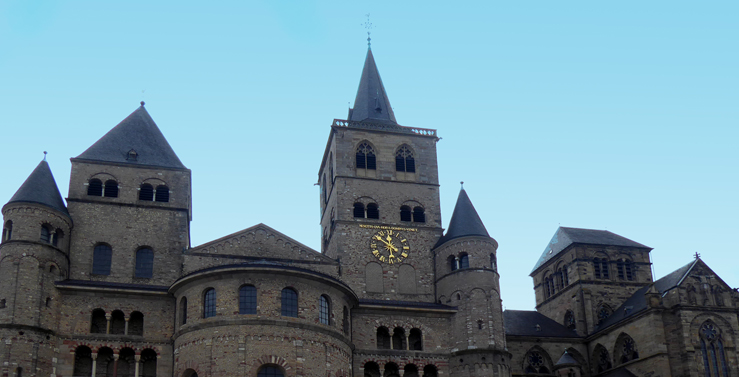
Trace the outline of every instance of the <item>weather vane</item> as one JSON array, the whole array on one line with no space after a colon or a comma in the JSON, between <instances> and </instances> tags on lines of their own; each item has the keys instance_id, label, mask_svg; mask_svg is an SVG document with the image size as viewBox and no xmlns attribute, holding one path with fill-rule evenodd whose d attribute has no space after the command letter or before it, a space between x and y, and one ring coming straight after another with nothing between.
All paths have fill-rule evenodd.
<instances>
[{"instance_id":1,"label":"weather vane","mask_svg":"<svg viewBox=\"0 0 739 377\"><path fill-rule=\"evenodd\" d=\"M696 252L694 255L695 259L699 259L700 257L700 253Z\"/></svg>"},{"instance_id":2,"label":"weather vane","mask_svg":"<svg viewBox=\"0 0 739 377\"><path fill-rule=\"evenodd\" d=\"M371 39L370 35L371 35L372 24L370 21L370 13L366 14L367 18L367 20L364 24L364 28L367 29L367 33L368 37L367 39L368 43L368 47L371 48Z\"/></svg>"},{"instance_id":3,"label":"weather vane","mask_svg":"<svg viewBox=\"0 0 739 377\"><path fill-rule=\"evenodd\" d=\"M43 153L44 155L44 159L42 160L46 161L47 155L47 151L44 151Z\"/></svg>"}]
</instances>

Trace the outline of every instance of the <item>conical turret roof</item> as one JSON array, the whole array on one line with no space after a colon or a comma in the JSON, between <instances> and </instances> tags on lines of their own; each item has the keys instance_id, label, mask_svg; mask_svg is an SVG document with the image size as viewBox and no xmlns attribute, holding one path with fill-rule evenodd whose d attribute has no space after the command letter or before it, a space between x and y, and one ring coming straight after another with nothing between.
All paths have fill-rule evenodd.
<instances>
[{"instance_id":1,"label":"conical turret roof","mask_svg":"<svg viewBox=\"0 0 739 377\"><path fill-rule=\"evenodd\" d=\"M145 108L142 101L142 105L85 151L77 159L151 166L182 169L186 168L179 159Z\"/></svg>"},{"instance_id":2,"label":"conical turret roof","mask_svg":"<svg viewBox=\"0 0 739 377\"><path fill-rule=\"evenodd\" d=\"M59 211L68 216L70 216L48 164L45 160L40 162L34 170L13 196L7 204L20 202L41 204Z\"/></svg>"},{"instance_id":3,"label":"conical turret roof","mask_svg":"<svg viewBox=\"0 0 739 377\"><path fill-rule=\"evenodd\" d=\"M477 236L490 237L483 223L463 187L460 191L449 226L444 236L439 239L437 246L439 246L446 242L455 238L470 236Z\"/></svg>"},{"instance_id":4,"label":"conical turret roof","mask_svg":"<svg viewBox=\"0 0 739 377\"><path fill-rule=\"evenodd\" d=\"M397 124L394 114L375 62L371 49L368 49L353 109L350 110L348 120L355 121L370 121L386 123Z\"/></svg>"}]
</instances>

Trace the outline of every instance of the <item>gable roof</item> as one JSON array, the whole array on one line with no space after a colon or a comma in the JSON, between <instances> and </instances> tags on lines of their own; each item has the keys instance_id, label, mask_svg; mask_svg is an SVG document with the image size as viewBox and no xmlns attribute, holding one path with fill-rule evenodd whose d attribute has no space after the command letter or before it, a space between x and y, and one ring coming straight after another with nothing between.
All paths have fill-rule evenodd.
<instances>
[{"instance_id":1,"label":"gable roof","mask_svg":"<svg viewBox=\"0 0 739 377\"><path fill-rule=\"evenodd\" d=\"M75 159L160 167L182 169L186 169L173 150L162 133L146 110L142 101L141 106L133 112ZM134 150L137 154L136 160L128 160L128 152Z\"/></svg>"},{"instance_id":2,"label":"gable roof","mask_svg":"<svg viewBox=\"0 0 739 377\"><path fill-rule=\"evenodd\" d=\"M66 205L63 200L48 163L45 160L40 162L34 170L9 201L8 204L21 202L34 203L44 205L59 211L69 217Z\"/></svg>"},{"instance_id":3,"label":"gable roof","mask_svg":"<svg viewBox=\"0 0 739 377\"><path fill-rule=\"evenodd\" d=\"M515 336L550 337L580 338L580 336L574 331L551 319L536 311L507 310L503 311L504 325L506 336L510 335Z\"/></svg>"},{"instance_id":4,"label":"gable roof","mask_svg":"<svg viewBox=\"0 0 739 377\"><path fill-rule=\"evenodd\" d=\"M606 230L597 230L577 228L559 227L532 270L531 275L548 261L556 256L572 244L583 244L630 247L650 249L649 247L616 234Z\"/></svg>"},{"instance_id":5,"label":"gable roof","mask_svg":"<svg viewBox=\"0 0 739 377\"><path fill-rule=\"evenodd\" d=\"M349 112L348 120L353 121L370 121L384 123L397 124L396 120L372 53L372 49L368 49L359 85L353 108Z\"/></svg>"},{"instance_id":6,"label":"gable roof","mask_svg":"<svg viewBox=\"0 0 739 377\"><path fill-rule=\"evenodd\" d=\"M455 238L470 236L477 236L490 237L484 225L467 194L463 187L460 191L449 225L449 227L444 236L440 238L435 247L437 247Z\"/></svg>"}]
</instances>

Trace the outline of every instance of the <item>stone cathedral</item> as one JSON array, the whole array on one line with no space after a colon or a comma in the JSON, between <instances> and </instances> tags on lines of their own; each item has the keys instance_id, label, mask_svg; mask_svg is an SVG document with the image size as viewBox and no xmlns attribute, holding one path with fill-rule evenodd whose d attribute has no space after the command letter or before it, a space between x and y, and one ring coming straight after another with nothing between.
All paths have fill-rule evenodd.
<instances>
[{"instance_id":1,"label":"stone cathedral","mask_svg":"<svg viewBox=\"0 0 739 377\"><path fill-rule=\"evenodd\" d=\"M507 270L497 263L498 244L483 224L464 188L460 191L447 229L442 228L436 130L398 124L372 53L368 50L353 108L345 119L332 120L323 156L317 156L320 197L321 250L314 250L262 223L198 246L190 246L191 171L183 164L143 105L72 160L69 191L63 200L47 162L42 160L25 182L2 182L20 187L2 208L3 228L0 249L0 355L2 376L103 377L202 377L239 376L262 377L372 377L649 376L738 377L739 296L698 257L656 281L651 272L650 247L608 231L560 227L541 253L531 251L536 311L502 310L499 276Z\"/></svg>"}]
</instances>

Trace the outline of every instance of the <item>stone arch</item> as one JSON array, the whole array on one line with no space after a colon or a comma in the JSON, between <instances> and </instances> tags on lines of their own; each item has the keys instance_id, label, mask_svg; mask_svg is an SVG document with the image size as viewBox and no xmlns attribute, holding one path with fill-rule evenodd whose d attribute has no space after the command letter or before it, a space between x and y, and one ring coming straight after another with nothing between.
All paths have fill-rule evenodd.
<instances>
[{"instance_id":1,"label":"stone arch","mask_svg":"<svg viewBox=\"0 0 739 377\"><path fill-rule=\"evenodd\" d=\"M610 354L607 349L603 345L599 343L594 347L592 359L593 371L596 375L610 369L613 367Z\"/></svg>"},{"instance_id":2,"label":"stone arch","mask_svg":"<svg viewBox=\"0 0 739 377\"><path fill-rule=\"evenodd\" d=\"M526 353L523 358L521 366L525 374L551 374L553 369L553 363L551 358L547 352L540 346L532 346Z\"/></svg>"},{"instance_id":3,"label":"stone arch","mask_svg":"<svg viewBox=\"0 0 739 377\"><path fill-rule=\"evenodd\" d=\"M732 327L730 322L723 317L710 312L704 312L697 315L691 320L690 327L690 333L691 341L694 347L700 347L700 343L699 339L700 335L700 328L705 322L710 321L716 324L721 329L721 336L724 342L724 346L728 348L732 348L736 346L736 334Z\"/></svg>"},{"instance_id":4,"label":"stone arch","mask_svg":"<svg viewBox=\"0 0 739 377\"><path fill-rule=\"evenodd\" d=\"M253 376L257 376L259 370L266 366L272 366L276 367L281 370L284 375L287 375L292 368L286 359L282 357L274 355L264 355L257 358L253 368L250 374L247 375Z\"/></svg>"},{"instance_id":5,"label":"stone arch","mask_svg":"<svg viewBox=\"0 0 739 377\"><path fill-rule=\"evenodd\" d=\"M400 294L416 294L416 273L415 269L412 265L408 264L403 264L399 267L398 280L398 290Z\"/></svg>"},{"instance_id":6,"label":"stone arch","mask_svg":"<svg viewBox=\"0 0 739 377\"><path fill-rule=\"evenodd\" d=\"M198 377L198 374L196 370L189 368L182 373L182 377Z\"/></svg>"},{"instance_id":7,"label":"stone arch","mask_svg":"<svg viewBox=\"0 0 739 377\"><path fill-rule=\"evenodd\" d=\"M639 358L637 346L633 338L624 332L619 334L615 344L613 359L616 365L625 363Z\"/></svg>"},{"instance_id":8,"label":"stone arch","mask_svg":"<svg viewBox=\"0 0 739 377\"><path fill-rule=\"evenodd\" d=\"M376 262L369 262L365 267L365 288L368 293L381 293L384 291L383 270L383 266Z\"/></svg>"}]
</instances>

